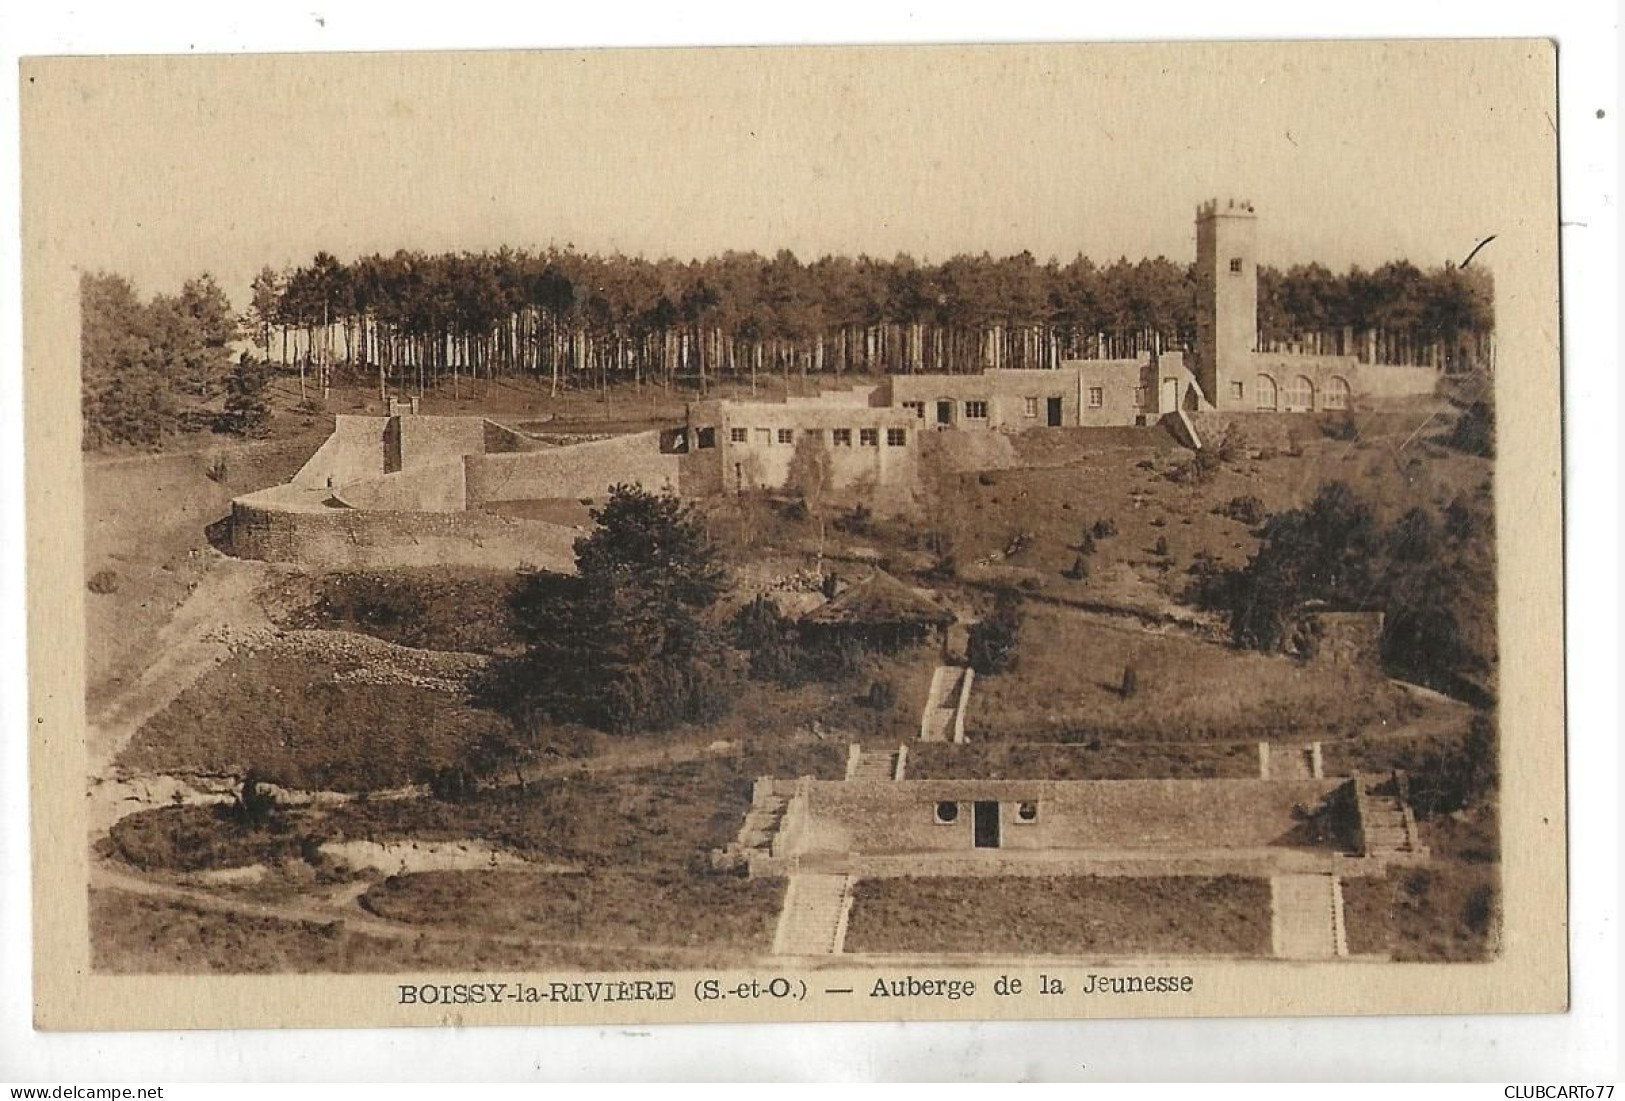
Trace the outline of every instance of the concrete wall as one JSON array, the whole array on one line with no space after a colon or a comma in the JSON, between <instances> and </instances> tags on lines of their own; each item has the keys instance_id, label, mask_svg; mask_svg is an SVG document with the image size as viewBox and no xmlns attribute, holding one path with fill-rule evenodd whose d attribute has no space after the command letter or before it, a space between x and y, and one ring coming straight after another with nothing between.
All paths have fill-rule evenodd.
<instances>
[{"instance_id":1,"label":"concrete wall","mask_svg":"<svg viewBox=\"0 0 1625 1101\"><path fill-rule=\"evenodd\" d=\"M1441 373L1433 367L1402 366L1378 364L1361 364L1358 368L1354 385L1356 398L1369 401L1430 395L1435 394Z\"/></svg>"},{"instance_id":2,"label":"concrete wall","mask_svg":"<svg viewBox=\"0 0 1625 1101\"><path fill-rule=\"evenodd\" d=\"M604 498L616 483L640 484L649 491L679 488L679 455L661 453L659 432L647 432L604 440L520 453L469 456L464 460L468 508L491 502L550 499Z\"/></svg>"},{"instance_id":3,"label":"concrete wall","mask_svg":"<svg viewBox=\"0 0 1625 1101\"><path fill-rule=\"evenodd\" d=\"M337 415L333 433L293 477L292 484L303 487L330 487L381 476L387 473L385 459L385 435L391 422L389 418L343 415Z\"/></svg>"},{"instance_id":4,"label":"concrete wall","mask_svg":"<svg viewBox=\"0 0 1625 1101\"><path fill-rule=\"evenodd\" d=\"M400 469L406 470L439 464L468 455L484 453L488 421L478 417L416 415L397 418L400 440Z\"/></svg>"},{"instance_id":5,"label":"concrete wall","mask_svg":"<svg viewBox=\"0 0 1625 1101\"><path fill-rule=\"evenodd\" d=\"M575 531L554 525L510 519L479 512L438 513L373 511L336 507L293 507L263 494L233 500L231 518L232 551L241 557L330 568L360 569L449 564L510 568L522 565L573 573Z\"/></svg>"},{"instance_id":6,"label":"concrete wall","mask_svg":"<svg viewBox=\"0 0 1625 1101\"><path fill-rule=\"evenodd\" d=\"M467 507L464 461L459 457L431 465L419 465L380 477L350 483L334 491L333 497L350 508L415 512L458 512Z\"/></svg>"},{"instance_id":7,"label":"concrete wall","mask_svg":"<svg viewBox=\"0 0 1625 1101\"><path fill-rule=\"evenodd\" d=\"M1284 844L1297 823L1293 806L1316 807L1344 781L1147 780L1086 782L1042 781L877 781L811 782L807 788L807 817L800 852L869 854L964 851L974 849L974 801L991 799L1000 803L1002 849L1018 850L1053 849L1097 850L1253 848ZM945 800L958 804L957 819L949 825L937 822L937 805ZM1031 823L1020 822L1016 809L1024 802L1036 803L1039 816Z\"/></svg>"}]
</instances>

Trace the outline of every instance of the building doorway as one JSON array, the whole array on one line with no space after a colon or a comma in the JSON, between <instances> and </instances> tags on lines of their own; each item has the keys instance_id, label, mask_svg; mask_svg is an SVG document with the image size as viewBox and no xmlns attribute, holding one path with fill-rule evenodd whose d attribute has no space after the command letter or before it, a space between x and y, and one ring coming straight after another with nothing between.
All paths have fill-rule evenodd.
<instances>
[{"instance_id":1,"label":"building doorway","mask_svg":"<svg viewBox=\"0 0 1625 1101\"><path fill-rule=\"evenodd\" d=\"M952 400L943 399L936 401L936 424L946 426L952 424L954 404Z\"/></svg>"},{"instance_id":2,"label":"building doorway","mask_svg":"<svg viewBox=\"0 0 1625 1101\"><path fill-rule=\"evenodd\" d=\"M1062 399L1058 397L1048 397L1047 402L1047 422L1049 427L1060 427L1062 423Z\"/></svg>"},{"instance_id":3,"label":"building doorway","mask_svg":"<svg viewBox=\"0 0 1625 1101\"><path fill-rule=\"evenodd\" d=\"M978 848L1000 848L1000 825L999 804L994 801L976 801L974 805L974 846Z\"/></svg>"},{"instance_id":4,"label":"building doorway","mask_svg":"<svg viewBox=\"0 0 1625 1101\"><path fill-rule=\"evenodd\" d=\"M1178 380L1175 376L1162 379L1162 386L1159 413L1168 413L1178 411Z\"/></svg>"}]
</instances>

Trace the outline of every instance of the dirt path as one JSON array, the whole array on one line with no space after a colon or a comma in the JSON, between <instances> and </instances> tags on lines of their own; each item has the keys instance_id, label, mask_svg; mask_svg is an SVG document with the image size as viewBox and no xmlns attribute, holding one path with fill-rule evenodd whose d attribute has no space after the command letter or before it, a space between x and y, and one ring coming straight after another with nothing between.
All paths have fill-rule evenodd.
<instances>
[{"instance_id":1,"label":"dirt path","mask_svg":"<svg viewBox=\"0 0 1625 1101\"><path fill-rule=\"evenodd\" d=\"M235 628L269 628L273 626L258 604L256 595L272 574L263 563L212 554L209 564L192 591L161 630L150 648L154 658L130 687L117 695L87 722L86 739L89 775L94 778L110 778L114 761L137 730L208 670L231 653L230 632Z\"/></svg>"}]
</instances>

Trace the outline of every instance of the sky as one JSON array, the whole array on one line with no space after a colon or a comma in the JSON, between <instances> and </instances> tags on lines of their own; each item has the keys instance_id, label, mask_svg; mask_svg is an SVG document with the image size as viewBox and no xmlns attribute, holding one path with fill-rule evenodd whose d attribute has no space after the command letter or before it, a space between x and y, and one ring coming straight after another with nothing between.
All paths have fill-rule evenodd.
<instances>
[{"instance_id":1,"label":"sky","mask_svg":"<svg viewBox=\"0 0 1625 1101\"><path fill-rule=\"evenodd\" d=\"M1548 66L1517 64L1543 45L1439 43L679 50L68 59L24 63L22 92L25 231L47 234L75 266L121 272L149 294L210 270L240 306L260 265L300 264L321 248L347 259L370 251L562 247L689 259L730 249L942 258L960 252L1096 258L1194 255L1194 206L1208 197L1250 199L1259 213L1259 259L1280 265L1315 260L1337 270L1404 257L1424 267L1463 259L1483 236L1513 232L1523 214L1500 182L1508 156L1539 155L1550 142ZM1494 266L1514 247L1497 241L1474 262Z\"/></svg>"}]
</instances>

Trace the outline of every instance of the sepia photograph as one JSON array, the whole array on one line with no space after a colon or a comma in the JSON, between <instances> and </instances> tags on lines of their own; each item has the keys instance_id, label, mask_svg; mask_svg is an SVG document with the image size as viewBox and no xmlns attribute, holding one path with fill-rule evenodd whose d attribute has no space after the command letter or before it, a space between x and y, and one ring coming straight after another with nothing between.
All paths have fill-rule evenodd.
<instances>
[{"instance_id":1,"label":"sepia photograph","mask_svg":"<svg viewBox=\"0 0 1625 1101\"><path fill-rule=\"evenodd\" d=\"M441 1022L1020 1017L1560 1010L1566 994L1554 54L1550 42L1478 41L753 49L25 59L22 92L31 570L57 597L33 613L34 789L36 893L36 991L43 1027ZM174 996L110 1001L95 992L135 978Z\"/></svg>"}]
</instances>

